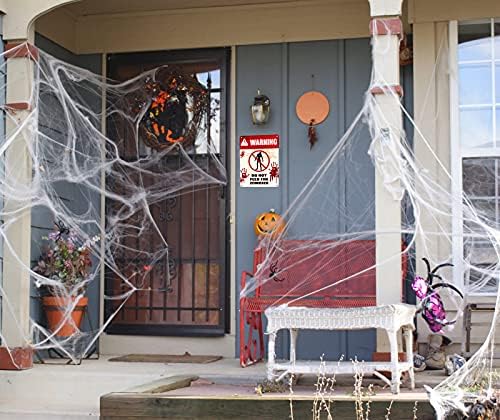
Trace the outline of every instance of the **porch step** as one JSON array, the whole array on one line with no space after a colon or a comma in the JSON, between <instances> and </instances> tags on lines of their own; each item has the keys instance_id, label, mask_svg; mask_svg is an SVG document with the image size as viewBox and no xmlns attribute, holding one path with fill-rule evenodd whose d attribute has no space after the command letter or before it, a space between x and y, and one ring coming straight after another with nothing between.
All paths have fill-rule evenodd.
<instances>
[{"instance_id":1,"label":"porch step","mask_svg":"<svg viewBox=\"0 0 500 420\"><path fill-rule=\"evenodd\" d=\"M165 394L127 394L109 394L101 398L101 420L150 419L154 418L183 419L253 420L258 419L266 420L289 419L291 412L290 395L272 395L268 397L252 397L235 395L224 397L219 396L197 395L181 397L177 395L169 397ZM401 420L410 420L414 418L415 398L407 395L398 400L398 396L385 399L375 399L370 402L370 418L379 419L386 418L387 412L390 405L390 418ZM353 398L332 398L332 414L334 418L345 420L356 420L356 404ZM311 418L311 412L314 401L313 397L298 396L292 398L293 412L293 418L300 419ZM434 410L428 401L419 401L417 407L419 420L430 420L435 418Z\"/></svg>"},{"instance_id":2,"label":"porch step","mask_svg":"<svg viewBox=\"0 0 500 420\"><path fill-rule=\"evenodd\" d=\"M82 415L71 413L64 414L56 413L24 413L16 411L17 412L4 412L0 411L0 420L61 420L88 420L99 419L99 414L92 414Z\"/></svg>"}]
</instances>

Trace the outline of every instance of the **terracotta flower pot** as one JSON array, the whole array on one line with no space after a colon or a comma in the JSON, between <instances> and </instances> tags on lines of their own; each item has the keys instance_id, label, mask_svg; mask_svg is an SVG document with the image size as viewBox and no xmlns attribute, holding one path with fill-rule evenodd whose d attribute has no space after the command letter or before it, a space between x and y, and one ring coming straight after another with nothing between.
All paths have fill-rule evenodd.
<instances>
[{"instance_id":1,"label":"terracotta flower pot","mask_svg":"<svg viewBox=\"0 0 500 420\"><path fill-rule=\"evenodd\" d=\"M42 299L42 300L48 323L48 327L51 331L56 332L55 336L62 337L68 337L78 332L82 322L84 311L88 304L88 297L81 297L71 313L71 319L68 315L65 319L65 314L69 306L73 305L76 298L74 297L65 297L49 296Z\"/></svg>"}]
</instances>

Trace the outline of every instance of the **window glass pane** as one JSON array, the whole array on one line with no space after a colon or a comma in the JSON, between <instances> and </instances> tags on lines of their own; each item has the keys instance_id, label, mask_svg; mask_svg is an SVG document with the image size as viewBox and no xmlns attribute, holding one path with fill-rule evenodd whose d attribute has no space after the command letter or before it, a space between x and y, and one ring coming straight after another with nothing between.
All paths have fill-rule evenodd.
<instances>
[{"instance_id":1,"label":"window glass pane","mask_svg":"<svg viewBox=\"0 0 500 420\"><path fill-rule=\"evenodd\" d=\"M492 90L491 64L489 62L485 64L462 64L459 68L459 92L460 104L491 104L493 99Z\"/></svg>"},{"instance_id":2,"label":"window glass pane","mask_svg":"<svg viewBox=\"0 0 500 420\"><path fill-rule=\"evenodd\" d=\"M489 22L478 24L462 24L459 28L459 38L458 55L459 61L483 60L487 60L491 59L491 50L492 52L491 43L492 42L491 35L491 26Z\"/></svg>"},{"instance_id":3,"label":"window glass pane","mask_svg":"<svg viewBox=\"0 0 500 420\"><path fill-rule=\"evenodd\" d=\"M492 277L491 273L494 268L494 265L485 265L483 266L478 266L479 270L471 269L468 274L468 278L467 280L469 292L474 293L474 292L489 293L497 293L497 282L496 278Z\"/></svg>"},{"instance_id":4,"label":"window glass pane","mask_svg":"<svg viewBox=\"0 0 500 420\"><path fill-rule=\"evenodd\" d=\"M458 49L459 73L460 137L465 154L467 148L491 148L500 146L500 107L493 106L500 101L500 20L496 21L494 27L495 38L492 34L492 19L479 24L460 24L459 29L459 44ZM474 268L466 269L465 280L471 293L496 293L498 286L497 276L493 274L499 257L488 238L488 232L484 225L498 228L500 224L499 210L500 206L500 158L496 156L488 157L486 150L484 157L462 159L462 181L463 191L472 204L473 210L464 209L463 220L464 257Z\"/></svg>"},{"instance_id":5,"label":"window glass pane","mask_svg":"<svg viewBox=\"0 0 500 420\"><path fill-rule=\"evenodd\" d=\"M486 227L498 228L497 205L497 200L476 199L470 200L473 210L464 209L463 220L464 242L473 243L474 243L474 246L489 247L493 245L488 241L489 235Z\"/></svg>"},{"instance_id":6,"label":"window glass pane","mask_svg":"<svg viewBox=\"0 0 500 420\"><path fill-rule=\"evenodd\" d=\"M500 63L497 63L495 67L495 101L499 106L500 104ZM499 59L500 61L500 56Z\"/></svg>"},{"instance_id":7,"label":"window glass pane","mask_svg":"<svg viewBox=\"0 0 500 420\"><path fill-rule=\"evenodd\" d=\"M465 248L467 252L465 256L466 258L471 264L479 266L486 266L490 264L494 264L497 259L496 251L492 245L486 242L475 239L472 239L467 242L467 246Z\"/></svg>"},{"instance_id":8,"label":"window glass pane","mask_svg":"<svg viewBox=\"0 0 500 420\"><path fill-rule=\"evenodd\" d=\"M476 148L481 147L486 148L494 146L492 128L492 109L462 109L460 112L460 137L462 145L467 148Z\"/></svg>"},{"instance_id":9,"label":"window glass pane","mask_svg":"<svg viewBox=\"0 0 500 420\"><path fill-rule=\"evenodd\" d=\"M466 194L468 198L481 197L495 197L496 191L495 185L496 177L495 162L499 159L481 158L467 158L463 160L463 167L462 171L463 179L463 192Z\"/></svg>"},{"instance_id":10,"label":"window glass pane","mask_svg":"<svg viewBox=\"0 0 500 420\"><path fill-rule=\"evenodd\" d=\"M496 200L492 199L472 199L471 202L473 207L476 211L482 222L486 223L489 226L493 227L497 225L496 204Z\"/></svg>"},{"instance_id":11,"label":"window glass pane","mask_svg":"<svg viewBox=\"0 0 500 420\"><path fill-rule=\"evenodd\" d=\"M497 145L500 145L500 107L497 107L496 112L496 135Z\"/></svg>"},{"instance_id":12,"label":"window glass pane","mask_svg":"<svg viewBox=\"0 0 500 420\"><path fill-rule=\"evenodd\" d=\"M469 293L496 293L498 284L496 279L499 275L494 275L496 266L498 261L498 256L494 248L490 242L485 241L477 231L473 234L468 234L465 229L464 236L464 259L475 268L466 269L465 276L465 280L469 287Z\"/></svg>"}]
</instances>

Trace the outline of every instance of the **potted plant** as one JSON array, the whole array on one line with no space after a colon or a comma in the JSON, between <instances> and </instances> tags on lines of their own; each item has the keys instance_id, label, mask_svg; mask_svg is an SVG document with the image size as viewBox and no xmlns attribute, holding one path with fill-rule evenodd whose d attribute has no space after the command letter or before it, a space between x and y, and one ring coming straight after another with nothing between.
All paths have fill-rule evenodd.
<instances>
[{"instance_id":1,"label":"potted plant","mask_svg":"<svg viewBox=\"0 0 500 420\"><path fill-rule=\"evenodd\" d=\"M37 280L37 285L45 290L46 294L42 300L48 323L48 327L57 337L69 337L79 331L85 309L88 304L88 298L84 296L89 277L92 264L91 255L91 246L100 240L98 235L86 241L82 241L68 228L60 222L56 223L57 229L44 238L47 242L34 270L38 274L44 277Z\"/></svg>"}]
</instances>

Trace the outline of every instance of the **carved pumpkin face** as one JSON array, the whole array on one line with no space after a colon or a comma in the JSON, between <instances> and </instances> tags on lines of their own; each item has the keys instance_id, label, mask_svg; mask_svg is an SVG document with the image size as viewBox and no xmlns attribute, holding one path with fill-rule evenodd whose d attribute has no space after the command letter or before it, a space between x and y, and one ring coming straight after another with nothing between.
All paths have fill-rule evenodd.
<instances>
[{"instance_id":1,"label":"carved pumpkin face","mask_svg":"<svg viewBox=\"0 0 500 420\"><path fill-rule=\"evenodd\" d=\"M257 236L261 236L274 235L279 233L283 231L285 227L284 219L278 214L273 211L275 210L270 210L269 212L265 212L261 214L256 218L254 226L255 232Z\"/></svg>"}]
</instances>

